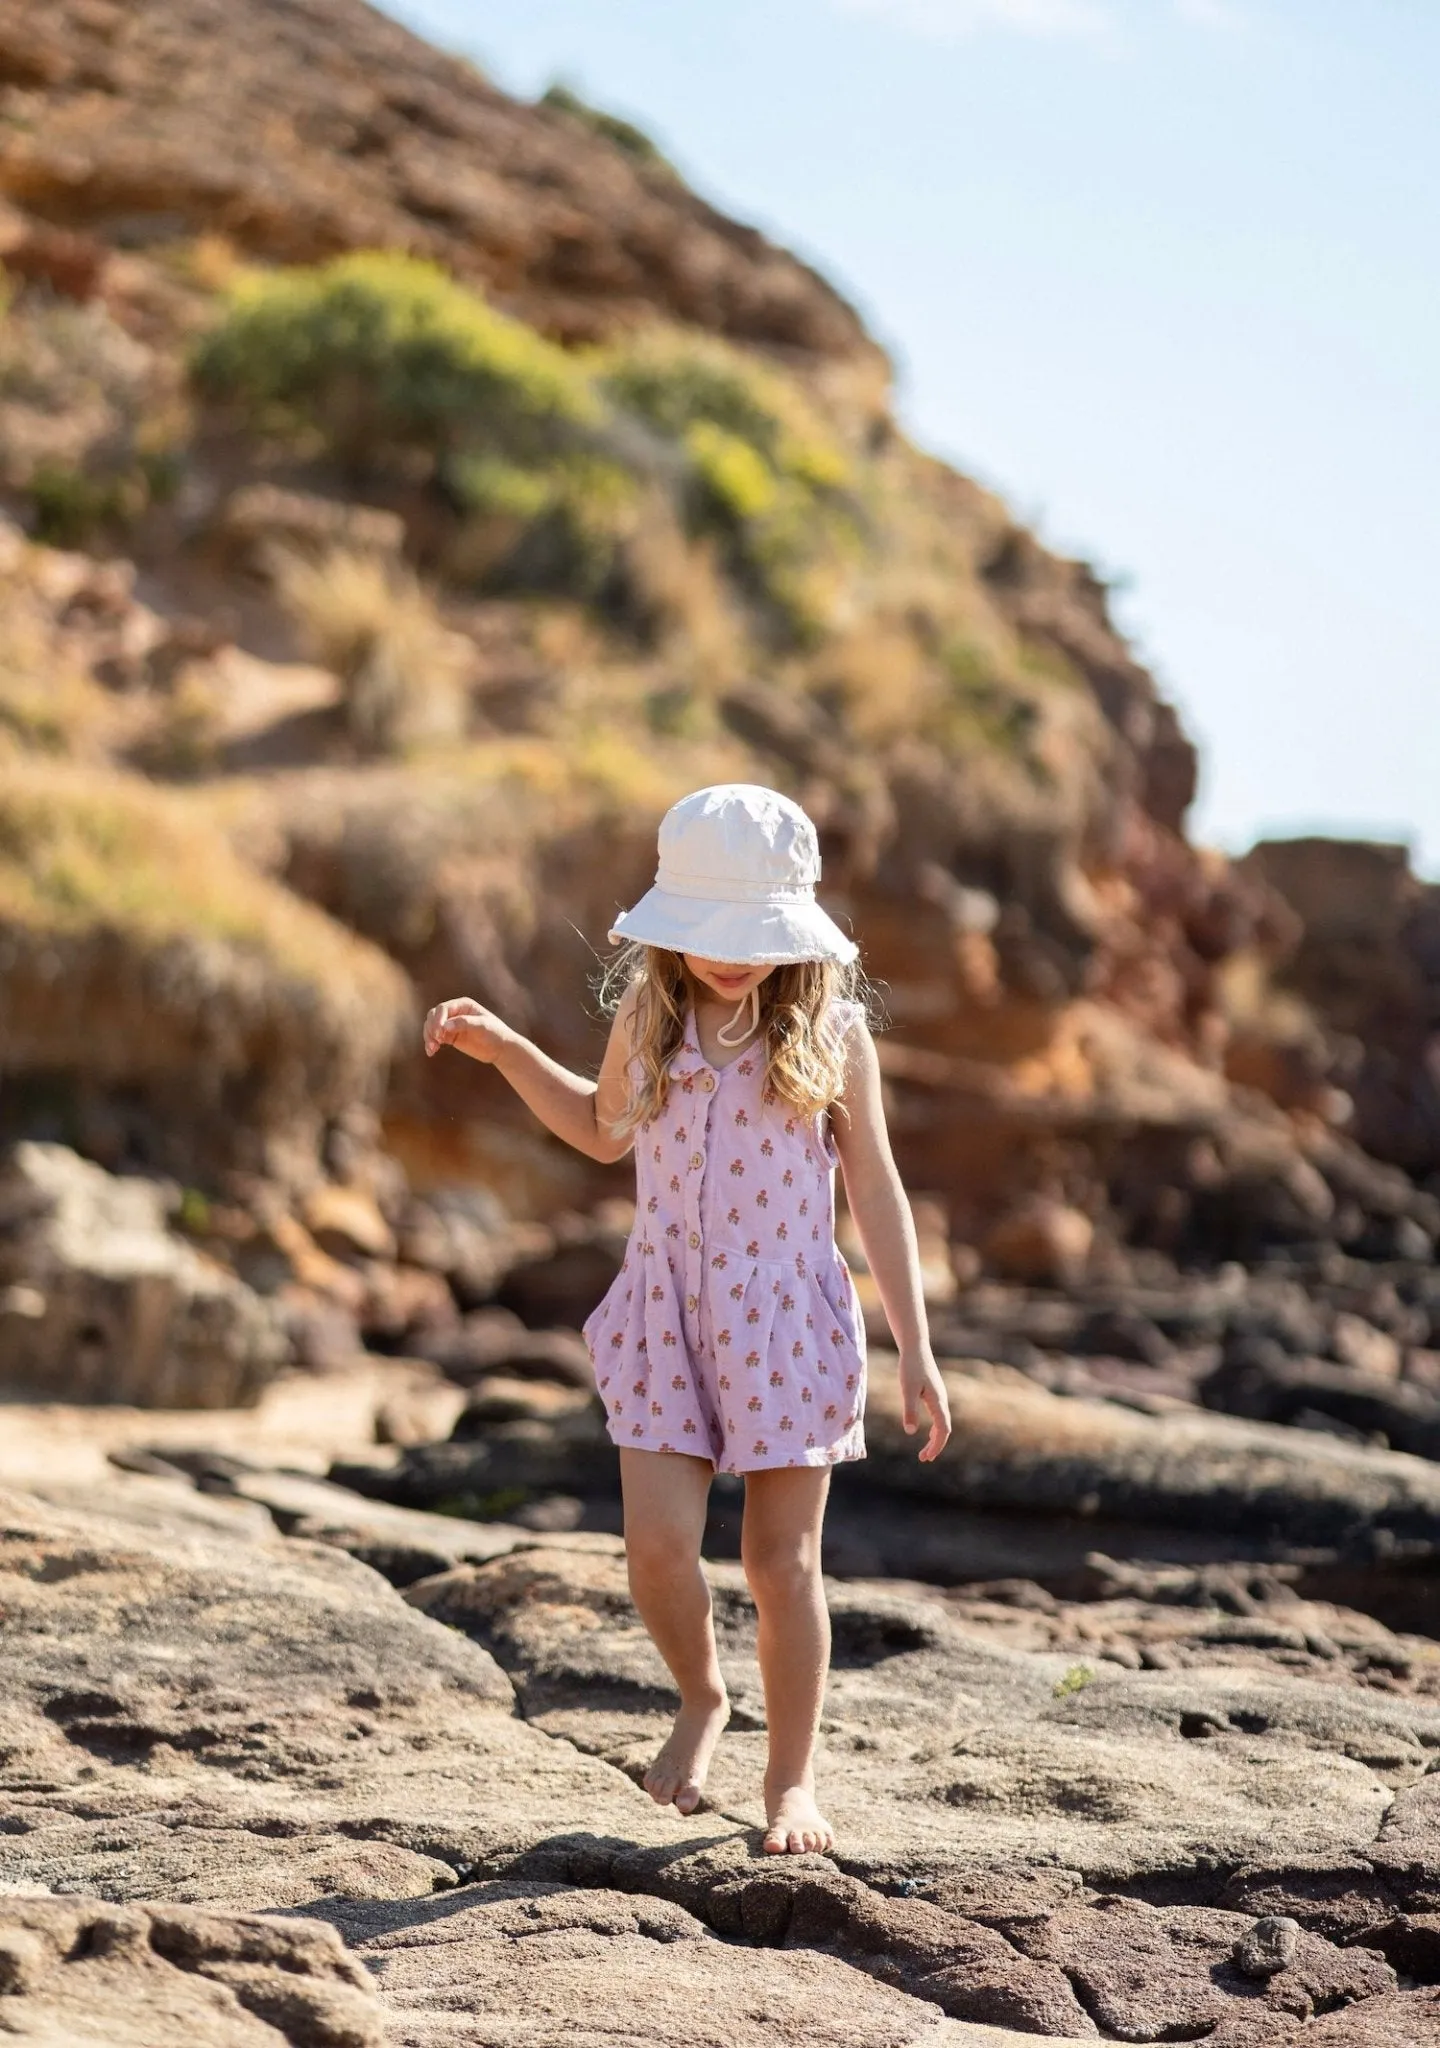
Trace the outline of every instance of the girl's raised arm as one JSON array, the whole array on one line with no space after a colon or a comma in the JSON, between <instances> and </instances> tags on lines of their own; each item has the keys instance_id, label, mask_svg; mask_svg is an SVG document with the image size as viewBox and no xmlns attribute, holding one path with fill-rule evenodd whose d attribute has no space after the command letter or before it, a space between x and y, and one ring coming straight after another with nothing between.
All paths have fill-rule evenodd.
<instances>
[{"instance_id":1,"label":"girl's raised arm","mask_svg":"<svg viewBox=\"0 0 1440 2048\"><path fill-rule=\"evenodd\" d=\"M450 999L429 1010L424 1025L424 1046L429 1057L448 1045L496 1068L548 1130L582 1153L605 1164L619 1160L631 1148L631 1133L616 1135L615 1126L623 1119L628 1099L626 1070L631 1054L632 1021L637 992L632 986L623 995L613 1021L598 1080L591 1081L563 1066L473 998Z\"/></svg>"},{"instance_id":2,"label":"girl's raised arm","mask_svg":"<svg viewBox=\"0 0 1440 2048\"><path fill-rule=\"evenodd\" d=\"M869 1030L857 1019L848 1036L846 1083L831 1122L843 1174L846 1197L899 1352L899 1366L904 1428L912 1434L920 1425L922 1406L930 1418L929 1436L918 1456L928 1463L940 1454L951 1433L948 1397L931 1350L924 1304L917 1239L910 1207L892 1154L884 1114L878 1058Z\"/></svg>"}]
</instances>

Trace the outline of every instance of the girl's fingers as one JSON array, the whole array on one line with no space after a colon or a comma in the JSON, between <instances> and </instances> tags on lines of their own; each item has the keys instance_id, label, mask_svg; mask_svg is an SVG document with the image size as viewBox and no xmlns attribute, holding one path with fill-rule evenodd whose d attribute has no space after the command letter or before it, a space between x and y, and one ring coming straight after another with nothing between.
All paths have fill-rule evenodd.
<instances>
[{"instance_id":1,"label":"girl's fingers","mask_svg":"<svg viewBox=\"0 0 1440 2048\"><path fill-rule=\"evenodd\" d=\"M948 1408L948 1401L941 1390L927 1385L923 1390L921 1397L930 1415L931 1426L927 1442L920 1454L921 1460L926 1462L933 1461L943 1449L951 1434L951 1423Z\"/></svg>"}]
</instances>

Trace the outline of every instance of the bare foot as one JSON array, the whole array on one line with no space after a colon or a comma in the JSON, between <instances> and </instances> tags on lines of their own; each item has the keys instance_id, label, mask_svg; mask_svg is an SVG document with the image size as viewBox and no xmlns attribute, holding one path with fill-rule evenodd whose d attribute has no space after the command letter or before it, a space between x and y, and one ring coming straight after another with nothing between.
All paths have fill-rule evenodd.
<instances>
[{"instance_id":1,"label":"bare foot","mask_svg":"<svg viewBox=\"0 0 1440 2048\"><path fill-rule=\"evenodd\" d=\"M682 1704L670 1736L643 1777L643 1787L658 1805L674 1805L681 1814L690 1815L699 1806L706 1776L713 1752L731 1712L728 1698L723 1691L717 1697Z\"/></svg>"},{"instance_id":2,"label":"bare foot","mask_svg":"<svg viewBox=\"0 0 1440 2048\"><path fill-rule=\"evenodd\" d=\"M772 1795L767 1791L766 1803L768 1824L763 1843L763 1850L769 1854L817 1852L826 1854L833 1849L835 1838L832 1826L819 1810L812 1788L804 1784L786 1788Z\"/></svg>"}]
</instances>

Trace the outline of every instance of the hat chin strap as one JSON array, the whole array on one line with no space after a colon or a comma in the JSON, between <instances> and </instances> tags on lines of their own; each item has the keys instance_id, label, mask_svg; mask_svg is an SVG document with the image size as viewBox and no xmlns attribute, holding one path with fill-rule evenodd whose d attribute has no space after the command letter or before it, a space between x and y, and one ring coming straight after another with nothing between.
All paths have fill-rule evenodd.
<instances>
[{"instance_id":1,"label":"hat chin strap","mask_svg":"<svg viewBox=\"0 0 1440 2048\"><path fill-rule=\"evenodd\" d=\"M730 1020L716 1031L716 1042L728 1048L733 1048L744 1044L758 1028L760 1008L757 984L742 998ZM749 1022L735 1036L737 1026L741 1023L742 1013L749 1007Z\"/></svg>"}]
</instances>

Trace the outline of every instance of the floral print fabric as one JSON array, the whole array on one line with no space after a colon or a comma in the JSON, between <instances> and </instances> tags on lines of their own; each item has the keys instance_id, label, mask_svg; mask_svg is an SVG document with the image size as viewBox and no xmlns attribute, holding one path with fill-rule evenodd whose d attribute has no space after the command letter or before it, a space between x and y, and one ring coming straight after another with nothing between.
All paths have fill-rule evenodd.
<instances>
[{"instance_id":1,"label":"floral print fabric","mask_svg":"<svg viewBox=\"0 0 1440 2048\"><path fill-rule=\"evenodd\" d=\"M621 1446L709 1457L721 1472L830 1464L864 1457L865 1349L848 1270L834 1243L833 1174L837 1161L825 1118L803 1118L768 1089L763 1052L748 1049L717 1070L701 1054L692 1014L671 1070L666 1109L636 1131L637 1214L622 1270L585 1328L611 1439Z\"/></svg>"}]
</instances>

